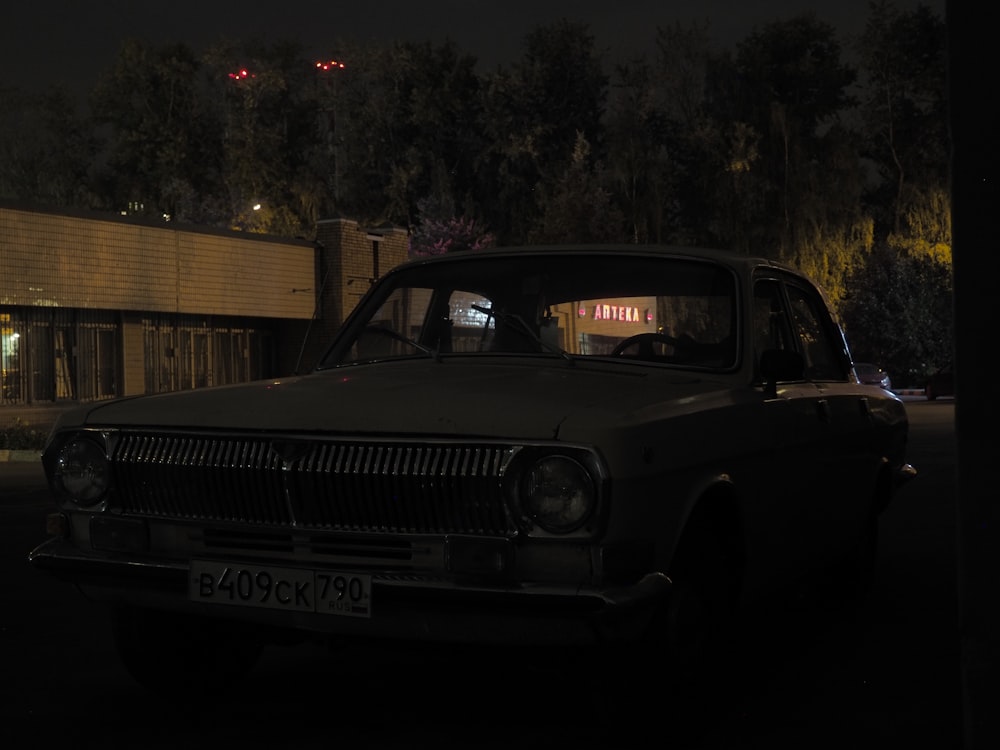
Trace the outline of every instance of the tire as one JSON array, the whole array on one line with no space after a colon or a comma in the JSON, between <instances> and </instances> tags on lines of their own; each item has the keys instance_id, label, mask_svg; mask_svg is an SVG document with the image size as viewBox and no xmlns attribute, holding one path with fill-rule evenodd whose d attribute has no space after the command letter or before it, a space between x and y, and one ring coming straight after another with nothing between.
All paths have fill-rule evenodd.
<instances>
[{"instance_id":1,"label":"tire","mask_svg":"<svg viewBox=\"0 0 1000 750\"><path fill-rule=\"evenodd\" d=\"M593 687L605 737L621 745L624 731L634 732L635 743L647 744L650 731L670 743L688 743L703 735L710 725L730 704L734 685L733 674L732 629L737 607L738 578L717 536L711 531L703 529L686 536L677 563L670 572L673 585L669 598L655 614L640 641L605 656L604 668Z\"/></svg>"},{"instance_id":2,"label":"tire","mask_svg":"<svg viewBox=\"0 0 1000 750\"><path fill-rule=\"evenodd\" d=\"M876 574L879 542L879 522L880 510L886 506L888 499L884 493L891 492L888 476L882 476L867 509L860 519L854 536L836 565L819 577L819 595L837 605L857 606L863 604L872 589Z\"/></svg>"},{"instance_id":3,"label":"tire","mask_svg":"<svg viewBox=\"0 0 1000 750\"><path fill-rule=\"evenodd\" d=\"M663 639L665 665L673 676L671 691L696 702L710 701L725 679L732 633L731 629L736 611L736 579L717 535L709 531L702 531L686 539L679 551L679 557L670 574L674 586L662 616L653 626L661 631L650 635Z\"/></svg>"},{"instance_id":4,"label":"tire","mask_svg":"<svg viewBox=\"0 0 1000 750\"><path fill-rule=\"evenodd\" d=\"M262 650L262 641L251 634L219 620L131 607L119 607L112 611L112 632L118 654L127 671L138 684L151 692L173 700L180 700L231 687L243 680L256 664Z\"/></svg>"},{"instance_id":5,"label":"tire","mask_svg":"<svg viewBox=\"0 0 1000 750\"><path fill-rule=\"evenodd\" d=\"M872 492L870 503L863 517L848 563L847 593L853 601L860 602L867 598L872 588L877 571L878 552L880 543L879 530L881 513L890 505L893 492L893 482L888 470L883 470L878 477Z\"/></svg>"},{"instance_id":6,"label":"tire","mask_svg":"<svg viewBox=\"0 0 1000 750\"><path fill-rule=\"evenodd\" d=\"M835 593L848 602L860 603L868 596L874 582L878 552L878 535L879 529L878 514L871 508L862 522L862 526L845 562L842 582Z\"/></svg>"}]
</instances>

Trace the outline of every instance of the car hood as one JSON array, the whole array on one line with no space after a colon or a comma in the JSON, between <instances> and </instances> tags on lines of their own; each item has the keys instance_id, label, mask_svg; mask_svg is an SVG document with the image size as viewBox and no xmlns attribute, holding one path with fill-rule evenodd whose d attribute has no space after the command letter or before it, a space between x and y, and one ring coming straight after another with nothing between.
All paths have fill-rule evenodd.
<instances>
[{"instance_id":1,"label":"car hood","mask_svg":"<svg viewBox=\"0 0 1000 750\"><path fill-rule=\"evenodd\" d=\"M694 374L616 363L573 365L561 360L552 365L459 363L447 360L441 363L406 361L320 371L308 375L174 393L121 399L64 413L58 427L80 424L111 427L246 430L401 435L516 437L523 439L571 439L571 434L648 420L653 412L696 410L728 390L729 385Z\"/></svg>"}]
</instances>

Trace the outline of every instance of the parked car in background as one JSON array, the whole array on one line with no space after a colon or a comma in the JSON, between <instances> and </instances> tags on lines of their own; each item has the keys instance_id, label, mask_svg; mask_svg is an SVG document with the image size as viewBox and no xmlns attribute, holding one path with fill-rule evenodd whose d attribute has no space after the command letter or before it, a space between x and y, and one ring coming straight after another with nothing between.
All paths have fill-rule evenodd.
<instances>
[{"instance_id":1,"label":"parked car in background","mask_svg":"<svg viewBox=\"0 0 1000 750\"><path fill-rule=\"evenodd\" d=\"M854 363L854 370L860 383L868 385L876 385L881 387L888 391L892 390L891 378L886 371L874 364L870 363Z\"/></svg>"},{"instance_id":2,"label":"parked car in background","mask_svg":"<svg viewBox=\"0 0 1000 750\"><path fill-rule=\"evenodd\" d=\"M459 252L404 263L377 280L336 334L321 363L306 375L87 405L60 417L41 459L57 506L47 525L52 535L29 554L32 565L76 583L87 596L110 605L119 653L134 679L154 692L189 696L203 684L218 689L251 669L262 647L298 638L514 646L515 659L529 659L525 647L579 648L588 673L631 659L653 677L634 689L646 692L673 685L684 696L719 678L705 666L721 653L738 607L766 593L789 591L814 574L833 578L844 593L865 590L875 557L879 516L914 470L906 461L907 413L895 394L858 384L847 344L822 292L807 277L771 261L714 251L629 245L491 249ZM629 693L626 682L596 682L611 698Z\"/></svg>"},{"instance_id":3,"label":"parked car in background","mask_svg":"<svg viewBox=\"0 0 1000 750\"><path fill-rule=\"evenodd\" d=\"M954 377L952 364L949 363L939 368L929 376L925 386L925 395L928 400L934 400L941 396L954 396Z\"/></svg>"}]
</instances>

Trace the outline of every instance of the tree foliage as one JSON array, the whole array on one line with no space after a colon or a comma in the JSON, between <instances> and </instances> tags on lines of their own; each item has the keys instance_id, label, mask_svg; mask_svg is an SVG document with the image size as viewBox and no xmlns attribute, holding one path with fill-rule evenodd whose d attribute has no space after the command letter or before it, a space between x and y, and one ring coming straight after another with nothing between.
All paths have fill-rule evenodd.
<instances>
[{"instance_id":1,"label":"tree foliage","mask_svg":"<svg viewBox=\"0 0 1000 750\"><path fill-rule=\"evenodd\" d=\"M893 374L894 383L901 386L922 384L929 373L952 358L953 323L951 269L950 264L930 257L905 254L885 243L875 248L851 274L847 282L847 294L841 305L840 315L856 360L877 362Z\"/></svg>"},{"instance_id":2,"label":"tree foliage","mask_svg":"<svg viewBox=\"0 0 1000 750\"><path fill-rule=\"evenodd\" d=\"M311 77L314 70L297 43L280 43L268 46L255 41L240 43L224 40L211 48L205 57L209 83L216 103L216 116L223 124L221 135L221 182L233 228L290 236L310 236L323 209L324 163L317 163L317 121L316 90Z\"/></svg>"},{"instance_id":3,"label":"tree foliage","mask_svg":"<svg viewBox=\"0 0 1000 750\"><path fill-rule=\"evenodd\" d=\"M128 39L123 43L116 61L102 77L91 95L90 104L96 123L110 133L105 164L100 176L106 207L136 214L209 224L219 218L219 212L203 199L217 188L220 147L219 130L198 89L199 64L194 52L184 44L172 44L157 48L135 39Z\"/></svg>"},{"instance_id":4,"label":"tree foliage","mask_svg":"<svg viewBox=\"0 0 1000 750\"><path fill-rule=\"evenodd\" d=\"M564 21L537 28L526 37L524 57L508 70L500 69L485 79L483 125L486 136L486 149L478 164L478 174L482 177L481 194L491 199L483 202L483 212L488 223L496 229L499 239L505 244L525 242L541 219L544 207L539 203L540 187L559 180L572 160L578 133L582 133L600 159L603 146L602 120L606 102L608 79L593 37L585 26Z\"/></svg>"},{"instance_id":5,"label":"tree foliage","mask_svg":"<svg viewBox=\"0 0 1000 750\"><path fill-rule=\"evenodd\" d=\"M92 208L96 199L90 188L90 173L99 148L98 139L66 90L55 87L38 94L32 94L16 89L1 90L0 97L5 104L0 109L0 197L19 200L59 208Z\"/></svg>"},{"instance_id":6,"label":"tree foliage","mask_svg":"<svg viewBox=\"0 0 1000 750\"><path fill-rule=\"evenodd\" d=\"M495 242L494 236L483 228L475 219L452 216L444 219L425 218L411 235L410 244L410 254L415 257L436 255L460 251L477 250L494 246Z\"/></svg>"},{"instance_id":7,"label":"tree foliage","mask_svg":"<svg viewBox=\"0 0 1000 750\"><path fill-rule=\"evenodd\" d=\"M311 237L318 219L343 215L374 226L389 223L410 229L415 252L429 253L476 247L488 243L629 241L713 246L775 258L806 271L821 283L837 308L850 314L850 337L871 354L919 369L942 354L923 334L950 325L950 307L937 302L949 293L951 235L943 21L923 6L901 12L888 0L873 0L854 63L847 63L834 28L809 12L759 27L731 49L712 49L708 25L675 23L654 29L654 55L637 54L611 66L587 26L565 20L538 26L525 36L520 57L483 73L454 42L377 44L332 40L333 58L318 66L297 44L221 39L199 54L185 45L126 41L89 99L90 120L64 95L4 91L0 124L0 197L68 208L91 208L278 235ZM880 338L895 326L900 346ZM923 299L924 310L911 309L906 299ZM919 316L929 310L938 318L934 326Z\"/></svg>"},{"instance_id":8,"label":"tree foliage","mask_svg":"<svg viewBox=\"0 0 1000 750\"><path fill-rule=\"evenodd\" d=\"M848 91L857 74L841 60L841 48L833 27L808 13L767 25L737 45L730 79L732 90L731 105L738 107L729 121L746 123L758 155L747 167L749 185L745 185L762 203L763 214L749 215L750 223L763 230L750 250L793 261L815 235L822 222L815 213L831 200L838 202L843 174L829 175L828 167L839 163L823 160L824 153L838 147L827 142L841 131L828 127L849 102Z\"/></svg>"},{"instance_id":9,"label":"tree foliage","mask_svg":"<svg viewBox=\"0 0 1000 750\"><path fill-rule=\"evenodd\" d=\"M612 201L611 193L601 185L601 165L592 162L589 144L582 133L578 133L572 159L562 174L541 189L542 202L544 207L540 224L529 236L530 242L539 244L580 243L610 243L623 241L622 215Z\"/></svg>"},{"instance_id":10,"label":"tree foliage","mask_svg":"<svg viewBox=\"0 0 1000 750\"><path fill-rule=\"evenodd\" d=\"M878 209L877 217L886 227L885 232L906 232L905 218L913 211L924 212L935 207L937 186L947 184L948 150L945 47L946 37L944 22L923 5L904 13L887 0L870 2L870 12L865 31L858 45L867 79L861 109L863 128L861 132L862 153L871 159L881 178L874 183L873 207ZM938 214L938 223L945 223L944 215Z\"/></svg>"},{"instance_id":11,"label":"tree foliage","mask_svg":"<svg viewBox=\"0 0 1000 750\"><path fill-rule=\"evenodd\" d=\"M401 43L384 50L353 49L348 67L339 73L332 93L337 114L337 130L339 187L336 197L336 210L366 222L411 226L418 222L417 202L428 196L459 204L469 213L476 212L475 159L483 148L479 133L480 111L480 80L474 72L475 59L460 52L452 41L441 45Z\"/></svg>"}]
</instances>

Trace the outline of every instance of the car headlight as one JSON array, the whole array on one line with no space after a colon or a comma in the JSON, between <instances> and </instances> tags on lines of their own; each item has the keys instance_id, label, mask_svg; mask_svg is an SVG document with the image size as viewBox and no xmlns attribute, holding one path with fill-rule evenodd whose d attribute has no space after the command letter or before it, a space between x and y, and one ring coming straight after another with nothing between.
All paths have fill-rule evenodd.
<instances>
[{"instance_id":1,"label":"car headlight","mask_svg":"<svg viewBox=\"0 0 1000 750\"><path fill-rule=\"evenodd\" d=\"M594 480L583 465L570 457L560 455L544 457L535 462L525 474L521 488L520 507L523 517L549 533L558 534L567 534L579 528L590 518L598 499Z\"/></svg>"},{"instance_id":2,"label":"car headlight","mask_svg":"<svg viewBox=\"0 0 1000 750\"><path fill-rule=\"evenodd\" d=\"M59 449L52 465L51 481L56 490L78 505L89 506L96 504L104 497L110 482L110 467L103 444L82 435L70 440Z\"/></svg>"}]
</instances>

